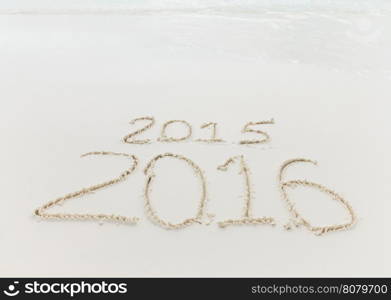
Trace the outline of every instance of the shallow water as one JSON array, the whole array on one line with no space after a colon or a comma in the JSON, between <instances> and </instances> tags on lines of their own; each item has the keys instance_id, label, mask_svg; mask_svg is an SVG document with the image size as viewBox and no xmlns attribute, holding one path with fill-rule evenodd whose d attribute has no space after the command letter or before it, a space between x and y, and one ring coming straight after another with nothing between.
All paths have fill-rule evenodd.
<instances>
[{"instance_id":1,"label":"shallow water","mask_svg":"<svg viewBox=\"0 0 391 300\"><path fill-rule=\"evenodd\" d=\"M175 49L184 49L224 55L234 60L243 60L253 62L273 62L293 64L301 64L324 67L337 71L350 71L366 76L371 72L391 79L391 2L384 0L361 0L323 1L293 0L261 1L249 0L233 1L223 0L207 1L203 0L181 1L168 0L160 1L123 0L111 1L106 0L94 1L34 1L21 0L17 1L3 1L0 5L0 23L3 19L11 32L13 20L8 19L16 15L122 15L130 17L152 16L151 22L156 23L159 18L171 18L161 22L162 30L167 30L167 34L161 32L155 34L163 36L170 33L170 41Z\"/></svg>"}]
</instances>

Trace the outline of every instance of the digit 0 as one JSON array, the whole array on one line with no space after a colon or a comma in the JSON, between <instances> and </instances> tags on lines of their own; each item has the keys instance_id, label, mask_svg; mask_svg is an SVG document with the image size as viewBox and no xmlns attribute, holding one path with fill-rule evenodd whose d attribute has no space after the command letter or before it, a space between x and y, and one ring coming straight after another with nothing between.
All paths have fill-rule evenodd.
<instances>
[{"instance_id":1,"label":"digit 0","mask_svg":"<svg viewBox=\"0 0 391 300\"><path fill-rule=\"evenodd\" d=\"M162 154L155 157L150 161L144 171L145 175L147 176L145 189L144 194L145 202L145 206L147 215L152 222L166 229L180 229L191 225L195 223L201 224L204 216L205 205L207 192L206 189L206 181L203 174L202 170L191 160L181 155L169 153L165 153L167 154ZM155 176L154 171L157 161L166 158L177 159L186 162L193 170L196 176L199 180L202 188L200 200L195 217L184 219L182 222L174 224L159 217L159 216L155 209L153 208L150 197L150 192Z\"/></svg>"}]
</instances>

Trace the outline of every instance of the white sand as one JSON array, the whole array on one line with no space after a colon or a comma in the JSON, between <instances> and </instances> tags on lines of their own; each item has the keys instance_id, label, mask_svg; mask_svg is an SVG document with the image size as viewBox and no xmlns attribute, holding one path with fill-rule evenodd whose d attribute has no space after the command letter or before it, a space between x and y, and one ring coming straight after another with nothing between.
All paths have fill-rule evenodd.
<instances>
[{"instance_id":1,"label":"white sand","mask_svg":"<svg viewBox=\"0 0 391 300\"><path fill-rule=\"evenodd\" d=\"M0 226L0 276L390 276L390 248L388 215L390 210L389 174L386 168L390 162L391 38L390 4L385 1L144 1L84 1L51 1L1 1L0 8L0 114L2 192ZM279 228L233 228L222 231L215 226L190 228L182 232L166 232L150 224L143 213L141 193L144 179L141 170L152 156L165 151L182 153L192 158L206 170L210 187L211 209L219 220L241 211L240 184L235 169L222 175L214 168L231 155L245 154L252 169L256 201L254 215L273 215L279 222ZM289 174L292 178L305 177L335 189L349 200L359 215L359 223L355 229L318 238L303 230L287 233L281 229L288 215L276 188L276 171L283 161L299 155L319 160L319 168L303 167ZM136 228L85 223L40 223L31 217L33 209L52 198L113 176L123 167L122 160L103 160L80 161L78 154L94 150L134 152L141 160L138 173L125 185L68 205L73 210L112 210L142 217L144 221ZM144 148L121 144L121 138L130 131L129 121L134 117L154 114L159 125L145 136L156 139L162 122L172 119L185 119L193 124L197 137L204 133L197 128L204 121L219 121L221 135L231 143L225 146L203 146L192 143L173 145L154 144ZM267 119L275 117L276 126L269 130L274 141L266 147L244 148L232 143L242 138L240 130L246 121ZM340 221L344 212L326 198L317 202L319 194L305 195L303 207L321 222ZM172 212L173 204L189 196L189 179L183 180L179 199L170 204L170 189L161 189L166 194L155 201L163 215L173 218L192 212L197 196L196 189L180 212ZM228 189L237 186L237 192Z\"/></svg>"}]
</instances>

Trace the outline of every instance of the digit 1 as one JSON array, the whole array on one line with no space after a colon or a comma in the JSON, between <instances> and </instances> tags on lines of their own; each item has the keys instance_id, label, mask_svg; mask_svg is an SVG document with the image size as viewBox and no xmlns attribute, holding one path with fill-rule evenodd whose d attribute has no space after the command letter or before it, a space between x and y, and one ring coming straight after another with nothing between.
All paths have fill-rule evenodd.
<instances>
[{"instance_id":1,"label":"digit 1","mask_svg":"<svg viewBox=\"0 0 391 300\"><path fill-rule=\"evenodd\" d=\"M209 139L197 139L196 141L200 142L213 143L223 142L225 141L217 137L217 123L211 122L207 122L209 123L204 123L201 127L201 129L204 129L210 127L212 128L211 138Z\"/></svg>"},{"instance_id":2,"label":"digit 1","mask_svg":"<svg viewBox=\"0 0 391 300\"><path fill-rule=\"evenodd\" d=\"M236 161L239 161L240 172L243 176L245 181L245 206L244 212L242 217L238 219L229 219L222 221L218 222L218 225L223 228L231 225L262 224L266 224L275 225L274 219L270 217L254 218L251 215L251 206L252 194L250 178L249 169L245 161L243 156L237 156L230 158L222 165L217 168L218 170L225 171L228 169L228 166Z\"/></svg>"}]
</instances>

